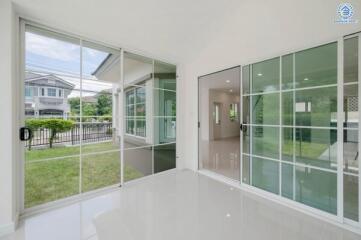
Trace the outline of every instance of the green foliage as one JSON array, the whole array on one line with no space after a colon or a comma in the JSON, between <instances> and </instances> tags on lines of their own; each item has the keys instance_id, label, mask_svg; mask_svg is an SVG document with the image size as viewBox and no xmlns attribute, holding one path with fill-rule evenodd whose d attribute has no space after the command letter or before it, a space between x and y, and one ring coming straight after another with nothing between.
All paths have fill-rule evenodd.
<instances>
[{"instance_id":1,"label":"green foliage","mask_svg":"<svg viewBox=\"0 0 361 240\"><path fill-rule=\"evenodd\" d=\"M95 104L93 103L83 103L82 110L83 108L83 116L95 116L97 112L97 109Z\"/></svg>"},{"instance_id":2,"label":"green foliage","mask_svg":"<svg viewBox=\"0 0 361 240\"><path fill-rule=\"evenodd\" d=\"M107 92L103 91L94 97L96 97L96 103L83 101L82 104L82 116L107 116L112 114L112 95ZM79 97L75 97L68 100L69 106L70 104L71 114L73 116L80 115L80 105L81 101ZM91 118L87 118L86 121L91 121ZM100 118L97 120L101 120Z\"/></svg>"},{"instance_id":3,"label":"green foliage","mask_svg":"<svg viewBox=\"0 0 361 240\"><path fill-rule=\"evenodd\" d=\"M101 116L106 115L111 115L112 113L112 96L108 93L104 92L100 92L97 98L96 108L97 110L97 114Z\"/></svg>"},{"instance_id":4,"label":"green foliage","mask_svg":"<svg viewBox=\"0 0 361 240\"><path fill-rule=\"evenodd\" d=\"M60 133L65 132L71 130L74 125L74 122L69 120L57 119L46 119L42 120L42 126L50 131L50 135L49 142L50 148L52 148L54 139L56 138L57 133Z\"/></svg>"},{"instance_id":5,"label":"green foliage","mask_svg":"<svg viewBox=\"0 0 361 240\"><path fill-rule=\"evenodd\" d=\"M68 102L70 106L72 116L73 115L79 115L80 113L80 98L78 97L74 97L76 98L72 98L68 99Z\"/></svg>"},{"instance_id":6,"label":"green foliage","mask_svg":"<svg viewBox=\"0 0 361 240\"><path fill-rule=\"evenodd\" d=\"M42 127L42 120L40 119L26 119L25 124L25 126L31 130L33 132L37 131L38 129ZM31 150L32 141L34 136L30 136L29 140L28 149Z\"/></svg>"}]
</instances>

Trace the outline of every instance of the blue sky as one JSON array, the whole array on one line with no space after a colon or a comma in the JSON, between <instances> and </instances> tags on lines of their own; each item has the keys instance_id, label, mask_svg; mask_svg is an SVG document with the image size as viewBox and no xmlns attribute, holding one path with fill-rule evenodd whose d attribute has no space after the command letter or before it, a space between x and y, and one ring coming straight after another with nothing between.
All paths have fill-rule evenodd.
<instances>
[{"instance_id":1,"label":"blue sky","mask_svg":"<svg viewBox=\"0 0 361 240\"><path fill-rule=\"evenodd\" d=\"M28 32L26 34L26 65L28 69L33 69L71 74L79 76L80 70L80 46L78 45L39 35ZM83 47L83 75L87 75L90 76L92 72L96 69L108 54L108 53L89 48Z\"/></svg>"}]
</instances>

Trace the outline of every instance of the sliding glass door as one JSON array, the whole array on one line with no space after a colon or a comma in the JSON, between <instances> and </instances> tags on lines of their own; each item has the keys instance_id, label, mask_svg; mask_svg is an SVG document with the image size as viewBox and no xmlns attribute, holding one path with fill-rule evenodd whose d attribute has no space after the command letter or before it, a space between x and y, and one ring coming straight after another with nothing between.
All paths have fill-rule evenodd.
<instances>
[{"instance_id":1,"label":"sliding glass door","mask_svg":"<svg viewBox=\"0 0 361 240\"><path fill-rule=\"evenodd\" d=\"M22 145L24 157L24 183L23 187L24 197L23 207L26 209L76 195L112 186L118 186L124 182L170 169L176 167L176 66L127 52L122 55L121 50L108 47L89 41L56 32L22 22L24 66L24 77L21 84L22 91L21 111L23 130L30 131Z\"/></svg>"},{"instance_id":2,"label":"sliding glass door","mask_svg":"<svg viewBox=\"0 0 361 240\"><path fill-rule=\"evenodd\" d=\"M199 87L198 91L199 107L199 127L198 131L199 161L199 169L206 170L219 174L231 179L240 181L240 118L239 114L240 110L240 67L235 67L226 70L203 76L198 79Z\"/></svg>"},{"instance_id":3,"label":"sliding glass door","mask_svg":"<svg viewBox=\"0 0 361 240\"><path fill-rule=\"evenodd\" d=\"M120 85L120 51L82 40L32 26L26 24L24 36L25 50L25 66L23 114L25 127L29 128L32 132L31 138L25 142L24 179L24 209L81 193L120 183L120 155L119 140L117 136L117 127L114 121L118 111L117 98L115 94L116 90Z\"/></svg>"},{"instance_id":4,"label":"sliding glass door","mask_svg":"<svg viewBox=\"0 0 361 240\"><path fill-rule=\"evenodd\" d=\"M242 66L242 89L241 93L243 130L242 135L242 183L270 192L339 217L358 222L359 208L359 166L358 162L359 154L359 129L358 125L359 117L358 81L359 75L359 40L357 35L346 39L248 65Z\"/></svg>"}]
</instances>

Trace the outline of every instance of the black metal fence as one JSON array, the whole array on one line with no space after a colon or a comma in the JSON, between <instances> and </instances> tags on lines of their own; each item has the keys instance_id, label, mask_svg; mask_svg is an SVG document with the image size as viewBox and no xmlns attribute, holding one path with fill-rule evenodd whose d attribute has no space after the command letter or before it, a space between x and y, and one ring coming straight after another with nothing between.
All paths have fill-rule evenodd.
<instances>
[{"instance_id":1,"label":"black metal fence","mask_svg":"<svg viewBox=\"0 0 361 240\"><path fill-rule=\"evenodd\" d=\"M80 123L76 123L72 129L72 130L62 133L58 133L54 140L54 144L60 144L60 143L74 145L79 144L81 137L83 142L99 142L109 140L111 140L113 135L112 123L82 123L82 130L80 126ZM31 141L27 141L26 144L27 148L31 143L31 146L40 146L49 145L50 133L49 129L40 129L32 133L35 135Z\"/></svg>"}]
</instances>

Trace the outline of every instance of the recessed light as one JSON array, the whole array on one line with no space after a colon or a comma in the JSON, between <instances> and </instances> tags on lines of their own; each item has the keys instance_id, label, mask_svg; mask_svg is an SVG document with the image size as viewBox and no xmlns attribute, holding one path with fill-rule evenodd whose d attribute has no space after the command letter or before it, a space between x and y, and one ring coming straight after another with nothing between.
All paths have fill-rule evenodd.
<instances>
[{"instance_id":1,"label":"recessed light","mask_svg":"<svg viewBox=\"0 0 361 240\"><path fill-rule=\"evenodd\" d=\"M258 73L257 76L263 76L263 74L262 73Z\"/></svg>"},{"instance_id":2,"label":"recessed light","mask_svg":"<svg viewBox=\"0 0 361 240\"><path fill-rule=\"evenodd\" d=\"M226 83L230 83L230 80L226 80Z\"/></svg>"},{"instance_id":3,"label":"recessed light","mask_svg":"<svg viewBox=\"0 0 361 240\"><path fill-rule=\"evenodd\" d=\"M233 89L230 89L229 92L233 92Z\"/></svg>"},{"instance_id":4,"label":"recessed light","mask_svg":"<svg viewBox=\"0 0 361 240\"><path fill-rule=\"evenodd\" d=\"M230 218L228 217L231 217L231 215L232 214L228 213L227 212L226 217Z\"/></svg>"},{"instance_id":5,"label":"recessed light","mask_svg":"<svg viewBox=\"0 0 361 240\"><path fill-rule=\"evenodd\" d=\"M308 78L304 78L304 81L308 81L309 79Z\"/></svg>"}]
</instances>

